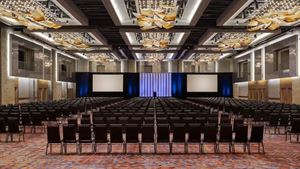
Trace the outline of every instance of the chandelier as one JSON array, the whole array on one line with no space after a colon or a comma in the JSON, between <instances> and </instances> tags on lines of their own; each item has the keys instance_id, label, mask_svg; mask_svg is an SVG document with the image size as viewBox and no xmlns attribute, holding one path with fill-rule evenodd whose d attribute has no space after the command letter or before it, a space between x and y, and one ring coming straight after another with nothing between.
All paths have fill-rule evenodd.
<instances>
[{"instance_id":1,"label":"chandelier","mask_svg":"<svg viewBox=\"0 0 300 169\"><path fill-rule=\"evenodd\" d=\"M295 23L300 20L300 1L298 0L266 0L261 7L260 7L255 10L254 11L250 17L249 22L248 20L249 31L268 30L275 30L280 28L280 26L287 24L291 24Z\"/></svg>"},{"instance_id":2,"label":"chandelier","mask_svg":"<svg viewBox=\"0 0 300 169\"><path fill-rule=\"evenodd\" d=\"M170 29L174 27L177 16L178 10L177 0L171 0L167 1L163 0L137 0L138 4L137 5L137 12L133 12L132 14L134 15L137 20L137 22L141 29L142 30L146 31L147 30L163 28L166 29Z\"/></svg>"},{"instance_id":3,"label":"chandelier","mask_svg":"<svg viewBox=\"0 0 300 169\"><path fill-rule=\"evenodd\" d=\"M22 25L27 27L28 30L41 30L49 28L58 29L62 26L57 22L58 18L55 13L52 13L51 11L36 0L1 0L0 5L0 16L14 21Z\"/></svg>"},{"instance_id":4,"label":"chandelier","mask_svg":"<svg viewBox=\"0 0 300 169\"><path fill-rule=\"evenodd\" d=\"M247 47L252 43L256 36L255 34L251 33L224 33L218 40L217 44L220 51L224 51L234 49L239 49Z\"/></svg>"},{"instance_id":5,"label":"chandelier","mask_svg":"<svg viewBox=\"0 0 300 169\"><path fill-rule=\"evenodd\" d=\"M159 53L148 53L144 54L144 57L147 62L152 63L158 63L164 60L165 58L165 54Z\"/></svg>"},{"instance_id":6,"label":"chandelier","mask_svg":"<svg viewBox=\"0 0 300 169\"><path fill-rule=\"evenodd\" d=\"M208 54L210 53L206 54L202 53L200 54L195 57L195 61L196 63L200 63L213 62L218 61L221 55L219 54Z\"/></svg>"},{"instance_id":7,"label":"chandelier","mask_svg":"<svg viewBox=\"0 0 300 169\"><path fill-rule=\"evenodd\" d=\"M57 45L60 45L67 49L75 49L84 50L89 49L91 44L94 43L95 43L93 38L87 33L73 32L55 32L53 33L49 33L49 37L53 37L52 38Z\"/></svg>"},{"instance_id":8,"label":"chandelier","mask_svg":"<svg viewBox=\"0 0 300 169\"><path fill-rule=\"evenodd\" d=\"M155 50L157 51L162 50L168 48L169 43L172 38L169 33L142 33L141 35L141 39L140 41L143 47L148 50Z\"/></svg>"},{"instance_id":9,"label":"chandelier","mask_svg":"<svg viewBox=\"0 0 300 169\"><path fill-rule=\"evenodd\" d=\"M112 62L115 60L111 58L113 58L111 54L107 53L88 53L86 54L88 57L90 62L91 61L101 63Z\"/></svg>"}]
</instances>

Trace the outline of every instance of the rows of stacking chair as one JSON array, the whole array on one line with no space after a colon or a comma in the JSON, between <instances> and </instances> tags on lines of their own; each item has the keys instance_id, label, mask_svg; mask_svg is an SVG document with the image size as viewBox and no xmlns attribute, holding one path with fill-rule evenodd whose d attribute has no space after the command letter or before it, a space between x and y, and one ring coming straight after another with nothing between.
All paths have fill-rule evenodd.
<instances>
[{"instance_id":1,"label":"rows of stacking chair","mask_svg":"<svg viewBox=\"0 0 300 169\"><path fill-rule=\"evenodd\" d=\"M4 105L0 106L0 135L6 135L6 141L13 141L13 137L15 134L19 134L19 140L24 139L24 133L26 132L26 128L30 128L31 133L35 133L39 127L41 132L45 132L45 123L58 122L59 118L65 117L69 117L73 111L75 115L79 112L85 111L87 106L90 110L95 106L99 107L105 105L107 105L123 100L122 98L95 98L80 98L68 100L64 100L47 102L40 102L26 103L18 105Z\"/></svg>"},{"instance_id":2,"label":"rows of stacking chair","mask_svg":"<svg viewBox=\"0 0 300 169\"><path fill-rule=\"evenodd\" d=\"M220 152L219 145L225 143L229 145L229 152L235 152L235 144L243 143L245 153L247 148L250 154L250 147L251 143L257 143L262 146L263 152L264 152L263 138L264 130L264 126L260 125L254 125L244 124L244 118L235 118L233 121L227 114L220 115L214 111L206 111L207 109L194 106L187 102L178 103L178 100L168 99L158 99L156 108L161 109L157 112L162 111L156 116L157 130L157 143L169 143L170 153L173 152L172 148L173 143L184 143L184 152L188 153L188 143L199 143L199 152L205 152L204 145L209 144L214 144L214 152ZM197 111L199 110L205 111L205 113ZM211 109L212 110L219 106L216 106ZM176 110L172 109L177 106ZM191 112L198 112L196 113L189 113ZM181 110L181 114L178 110Z\"/></svg>"},{"instance_id":3,"label":"rows of stacking chair","mask_svg":"<svg viewBox=\"0 0 300 169\"><path fill-rule=\"evenodd\" d=\"M82 153L82 144L88 143L92 145L91 152L96 153L98 149L98 144L107 144L107 152L112 152L112 148L113 144L123 144L123 153L127 152L127 143L139 143L139 152L142 152L142 143L149 143L149 141L154 140L154 114L151 103L151 99L132 99L130 100L121 102L116 104L112 104L101 108L101 109L92 111L92 114L82 114L80 119L76 118L74 119L68 118L68 123L62 127L64 133L60 134L59 126L56 126L54 133L50 133L51 129L49 125L48 138L48 142L46 150L47 155L48 145L50 146L50 152L52 149L52 144L61 144L61 152L67 153L67 144L75 144L77 153ZM139 111L136 113L131 111L131 110ZM130 109L123 109L126 107L130 107ZM60 138L61 134L62 138Z\"/></svg>"},{"instance_id":4,"label":"rows of stacking chair","mask_svg":"<svg viewBox=\"0 0 300 169\"><path fill-rule=\"evenodd\" d=\"M293 120L294 119L300 118L300 105L268 102L248 100L242 100L230 98L221 98L213 97L211 98L189 98L190 101L201 104L206 105L218 105L221 111L229 112L233 114L250 120L258 124L263 124L266 126L265 130L272 134L281 134L289 132L292 128ZM284 130L284 132L280 131Z\"/></svg>"}]
</instances>

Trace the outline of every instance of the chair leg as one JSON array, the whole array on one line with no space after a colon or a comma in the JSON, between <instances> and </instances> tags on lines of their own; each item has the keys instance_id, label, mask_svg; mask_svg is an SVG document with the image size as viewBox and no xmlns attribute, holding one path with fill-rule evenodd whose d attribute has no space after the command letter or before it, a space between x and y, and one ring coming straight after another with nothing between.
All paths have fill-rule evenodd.
<instances>
[{"instance_id":1,"label":"chair leg","mask_svg":"<svg viewBox=\"0 0 300 169\"><path fill-rule=\"evenodd\" d=\"M68 153L67 152L67 145L68 144L64 143L64 154Z\"/></svg>"},{"instance_id":2,"label":"chair leg","mask_svg":"<svg viewBox=\"0 0 300 169\"><path fill-rule=\"evenodd\" d=\"M232 152L235 153L235 144L233 142L232 147Z\"/></svg>"},{"instance_id":3,"label":"chair leg","mask_svg":"<svg viewBox=\"0 0 300 169\"><path fill-rule=\"evenodd\" d=\"M49 143L47 143L46 148L45 156L46 155L48 154L48 149Z\"/></svg>"},{"instance_id":4,"label":"chair leg","mask_svg":"<svg viewBox=\"0 0 300 169\"><path fill-rule=\"evenodd\" d=\"M204 153L204 145L205 144L201 143L199 148L200 148L199 154L200 153Z\"/></svg>"},{"instance_id":5,"label":"chair leg","mask_svg":"<svg viewBox=\"0 0 300 169\"><path fill-rule=\"evenodd\" d=\"M258 153L260 153L260 143L258 143Z\"/></svg>"},{"instance_id":6,"label":"chair leg","mask_svg":"<svg viewBox=\"0 0 300 169\"><path fill-rule=\"evenodd\" d=\"M173 146L172 142L170 142L169 145L169 153L172 154Z\"/></svg>"},{"instance_id":7,"label":"chair leg","mask_svg":"<svg viewBox=\"0 0 300 169\"><path fill-rule=\"evenodd\" d=\"M184 147L184 151L187 155L188 151L188 144L189 143L185 142Z\"/></svg>"},{"instance_id":8,"label":"chair leg","mask_svg":"<svg viewBox=\"0 0 300 169\"><path fill-rule=\"evenodd\" d=\"M262 141L261 146L262 144L262 149L263 153L265 153L264 144Z\"/></svg>"},{"instance_id":9,"label":"chair leg","mask_svg":"<svg viewBox=\"0 0 300 169\"><path fill-rule=\"evenodd\" d=\"M111 144L107 143L107 153L110 153L110 145Z\"/></svg>"},{"instance_id":10,"label":"chair leg","mask_svg":"<svg viewBox=\"0 0 300 169\"><path fill-rule=\"evenodd\" d=\"M60 147L60 153L63 154L63 144L61 142Z\"/></svg>"},{"instance_id":11,"label":"chair leg","mask_svg":"<svg viewBox=\"0 0 300 169\"><path fill-rule=\"evenodd\" d=\"M142 144L143 143L139 142L139 153L142 154Z\"/></svg>"},{"instance_id":12,"label":"chair leg","mask_svg":"<svg viewBox=\"0 0 300 169\"><path fill-rule=\"evenodd\" d=\"M248 143L248 154L251 154L251 143Z\"/></svg>"},{"instance_id":13,"label":"chair leg","mask_svg":"<svg viewBox=\"0 0 300 169\"><path fill-rule=\"evenodd\" d=\"M94 152L96 155L97 151L97 143L94 143Z\"/></svg>"},{"instance_id":14,"label":"chair leg","mask_svg":"<svg viewBox=\"0 0 300 169\"><path fill-rule=\"evenodd\" d=\"M50 153L52 153L52 144L50 144Z\"/></svg>"},{"instance_id":15,"label":"chair leg","mask_svg":"<svg viewBox=\"0 0 300 169\"><path fill-rule=\"evenodd\" d=\"M127 143L125 142L123 142L123 153L126 154L127 152Z\"/></svg>"},{"instance_id":16,"label":"chair leg","mask_svg":"<svg viewBox=\"0 0 300 169\"><path fill-rule=\"evenodd\" d=\"M157 143L154 143L154 152L156 155L157 151Z\"/></svg>"}]
</instances>

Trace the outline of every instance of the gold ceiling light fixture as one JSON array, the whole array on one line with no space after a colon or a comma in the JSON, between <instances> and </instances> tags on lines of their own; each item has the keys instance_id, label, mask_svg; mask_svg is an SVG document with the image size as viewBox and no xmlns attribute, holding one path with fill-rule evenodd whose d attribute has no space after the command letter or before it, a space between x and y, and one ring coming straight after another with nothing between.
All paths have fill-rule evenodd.
<instances>
[{"instance_id":1,"label":"gold ceiling light fixture","mask_svg":"<svg viewBox=\"0 0 300 169\"><path fill-rule=\"evenodd\" d=\"M291 24L298 22L300 19L300 1L298 0L265 0L262 5L253 12L248 22L249 31L270 30L274 30L279 29L282 25Z\"/></svg>"},{"instance_id":2,"label":"gold ceiling light fixture","mask_svg":"<svg viewBox=\"0 0 300 169\"><path fill-rule=\"evenodd\" d=\"M224 51L231 50L240 49L248 47L254 40L256 36L255 34L251 33L224 33L217 41L218 48L220 51Z\"/></svg>"},{"instance_id":3,"label":"gold ceiling light fixture","mask_svg":"<svg viewBox=\"0 0 300 169\"><path fill-rule=\"evenodd\" d=\"M47 8L40 3L36 0L1 0L0 5L0 16L14 21L22 25L27 27L28 30L41 30L49 28L53 29L57 29L61 28L62 25L58 22L58 18L55 13L52 13L50 9Z\"/></svg>"},{"instance_id":4,"label":"gold ceiling light fixture","mask_svg":"<svg viewBox=\"0 0 300 169\"><path fill-rule=\"evenodd\" d=\"M198 55L195 57L195 62L198 63L202 63L213 62L218 61L221 55L219 54L212 54L208 53L206 54L202 53Z\"/></svg>"},{"instance_id":5,"label":"gold ceiling light fixture","mask_svg":"<svg viewBox=\"0 0 300 169\"><path fill-rule=\"evenodd\" d=\"M72 49L83 50L87 50L89 49L91 44L94 43L92 39L87 33L71 32L55 32L53 33L49 33L49 37L51 37L57 45L61 45L62 46L66 49Z\"/></svg>"},{"instance_id":6,"label":"gold ceiling light fixture","mask_svg":"<svg viewBox=\"0 0 300 169\"><path fill-rule=\"evenodd\" d=\"M142 33L141 36L141 41L143 48L147 49L148 50L153 50L157 51L165 49L167 49L170 43L170 39L169 33Z\"/></svg>"},{"instance_id":7,"label":"gold ceiling light fixture","mask_svg":"<svg viewBox=\"0 0 300 169\"><path fill-rule=\"evenodd\" d=\"M144 57L147 62L153 63L157 63L162 62L165 58L165 54L159 53L148 53L144 54Z\"/></svg>"},{"instance_id":8,"label":"gold ceiling light fixture","mask_svg":"<svg viewBox=\"0 0 300 169\"><path fill-rule=\"evenodd\" d=\"M103 63L112 62L114 61L113 56L112 58L111 54L107 53L86 53L88 54L84 54L90 59L87 60L99 63Z\"/></svg>"},{"instance_id":9,"label":"gold ceiling light fixture","mask_svg":"<svg viewBox=\"0 0 300 169\"><path fill-rule=\"evenodd\" d=\"M178 10L179 6L177 4L177 0L137 0L138 3L136 4L137 12L132 13L135 17L137 21L137 23L143 31L154 29L159 29L163 28L168 30L174 27L176 22Z\"/></svg>"}]
</instances>

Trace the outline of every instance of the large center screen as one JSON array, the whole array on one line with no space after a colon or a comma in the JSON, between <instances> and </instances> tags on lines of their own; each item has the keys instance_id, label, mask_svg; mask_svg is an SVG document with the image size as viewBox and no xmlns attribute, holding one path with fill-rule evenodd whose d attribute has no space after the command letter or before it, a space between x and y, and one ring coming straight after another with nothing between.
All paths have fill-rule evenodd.
<instances>
[{"instance_id":1,"label":"large center screen","mask_svg":"<svg viewBox=\"0 0 300 169\"><path fill-rule=\"evenodd\" d=\"M123 92L123 75L119 75L109 74L105 75L101 74L94 74L93 77L93 92Z\"/></svg>"},{"instance_id":2,"label":"large center screen","mask_svg":"<svg viewBox=\"0 0 300 169\"><path fill-rule=\"evenodd\" d=\"M218 75L187 75L187 92L218 92Z\"/></svg>"}]
</instances>

